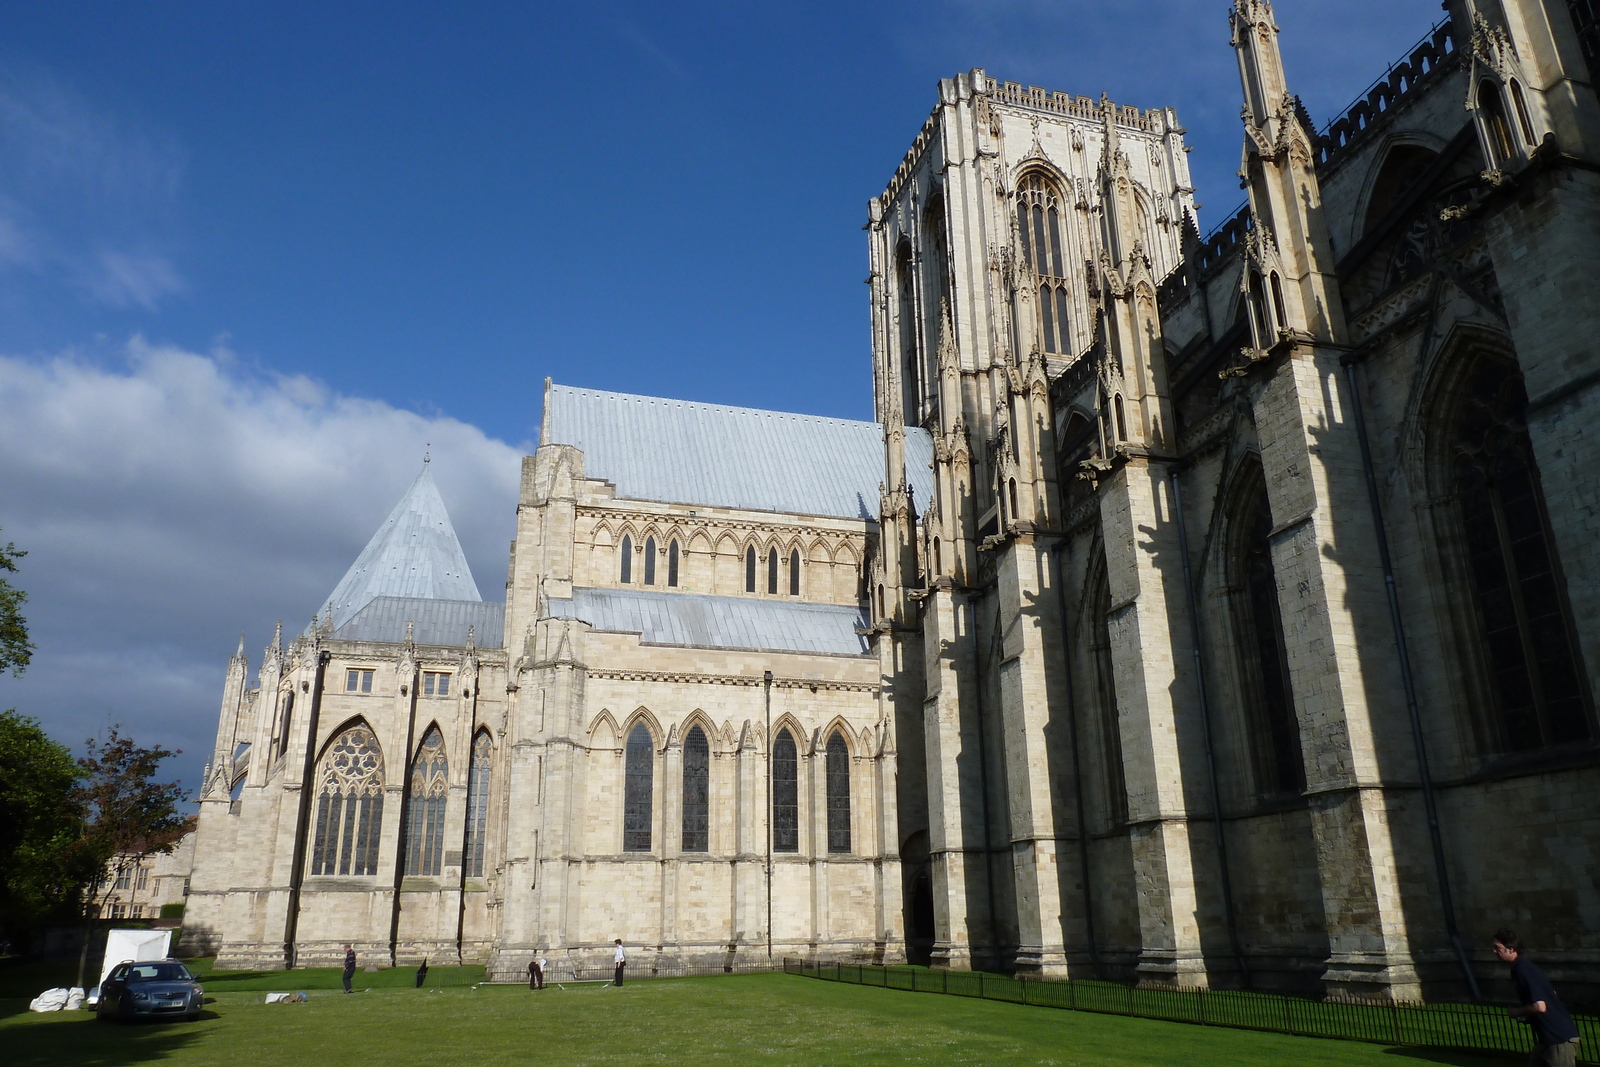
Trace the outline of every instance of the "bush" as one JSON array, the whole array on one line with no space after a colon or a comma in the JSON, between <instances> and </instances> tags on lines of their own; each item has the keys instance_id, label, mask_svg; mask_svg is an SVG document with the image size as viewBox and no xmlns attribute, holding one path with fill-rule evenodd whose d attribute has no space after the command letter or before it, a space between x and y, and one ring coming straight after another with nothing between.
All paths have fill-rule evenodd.
<instances>
[{"instance_id":1,"label":"bush","mask_svg":"<svg viewBox=\"0 0 1600 1067\"><path fill-rule=\"evenodd\" d=\"M175 903L163 904L160 909L159 918L163 920L172 919L182 919L185 906L183 902Z\"/></svg>"}]
</instances>

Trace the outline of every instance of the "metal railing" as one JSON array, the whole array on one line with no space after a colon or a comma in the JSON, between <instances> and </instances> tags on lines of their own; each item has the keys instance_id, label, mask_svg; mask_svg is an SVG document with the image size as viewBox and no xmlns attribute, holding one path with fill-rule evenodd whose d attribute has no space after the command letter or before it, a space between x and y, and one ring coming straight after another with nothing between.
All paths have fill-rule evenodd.
<instances>
[{"instance_id":1,"label":"metal railing","mask_svg":"<svg viewBox=\"0 0 1600 1067\"><path fill-rule=\"evenodd\" d=\"M1532 1043L1528 1027L1508 1017L1502 1009L1472 1004L1369 1003L1313 1000L1280 994L1214 990L1142 988L1110 982L1083 980L1066 981L912 967L823 963L789 957L784 959L784 973L906 991L940 993L1007 1002L1204 1025L1284 1033L1292 1035L1365 1041L1394 1046L1416 1046L1464 1051L1526 1053ZM1600 1018L1574 1016L1582 1036L1577 1062L1600 1064Z\"/></svg>"}]
</instances>

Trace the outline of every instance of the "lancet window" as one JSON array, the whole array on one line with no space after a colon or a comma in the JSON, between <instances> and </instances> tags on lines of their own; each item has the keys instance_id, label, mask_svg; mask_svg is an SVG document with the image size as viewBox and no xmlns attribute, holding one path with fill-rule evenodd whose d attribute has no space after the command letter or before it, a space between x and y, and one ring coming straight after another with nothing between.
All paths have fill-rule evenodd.
<instances>
[{"instance_id":1,"label":"lancet window","mask_svg":"<svg viewBox=\"0 0 1600 1067\"><path fill-rule=\"evenodd\" d=\"M775 852L795 853L799 848L798 763L796 742L788 730L783 728L779 733L772 749L772 847Z\"/></svg>"},{"instance_id":2,"label":"lancet window","mask_svg":"<svg viewBox=\"0 0 1600 1067\"><path fill-rule=\"evenodd\" d=\"M284 696L279 731L279 745L278 752L280 756L287 752L295 698L294 692L290 690Z\"/></svg>"},{"instance_id":3,"label":"lancet window","mask_svg":"<svg viewBox=\"0 0 1600 1067\"><path fill-rule=\"evenodd\" d=\"M654 537L649 537L645 542L643 566L643 585L654 585L656 576L656 542Z\"/></svg>"},{"instance_id":4,"label":"lancet window","mask_svg":"<svg viewBox=\"0 0 1600 1067\"><path fill-rule=\"evenodd\" d=\"M1233 533L1235 611L1246 692L1245 702L1258 794L1266 796L1300 793L1304 788L1304 768L1297 715L1295 710L1270 538L1273 522L1264 478L1256 464L1237 499Z\"/></svg>"},{"instance_id":5,"label":"lancet window","mask_svg":"<svg viewBox=\"0 0 1600 1067\"><path fill-rule=\"evenodd\" d=\"M653 736L643 723L637 723L629 734L625 750L623 848L629 852L650 852L652 845L654 746Z\"/></svg>"},{"instance_id":6,"label":"lancet window","mask_svg":"<svg viewBox=\"0 0 1600 1067\"><path fill-rule=\"evenodd\" d=\"M678 542L674 540L669 543L668 553L667 586L676 588L679 584L679 569L680 551Z\"/></svg>"},{"instance_id":7,"label":"lancet window","mask_svg":"<svg viewBox=\"0 0 1600 1067\"><path fill-rule=\"evenodd\" d=\"M408 785L408 811L405 841L406 867L407 876L437 876L442 873L442 865L448 785L448 768L443 737L435 725L426 732L413 762Z\"/></svg>"},{"instance_id":8,"label":"lancet window","mask_svg":"<svg viewBox=\"0 0 1600 1067\"><path fill-rule=\"evenodd\" d=\"M789 559L789 596L800 596L800 569L801 565L799 551L792 548Z\"/></svg>"},{"instance_id":9,"label":"lancet window","mask_svg":"<svg viewBox=\"0 0 1600 1067\"><path fill-rule=\"evenodd\" d=\"M1526 427L1527 398L1520 373L1511 361L1485 355L1469 368L1451 432L1455 500L1476 609L1479 635L1502 751L1522 751L1587 740L1592 736L1587 695L1539 477Z\"/></svg>"},{"instance_id":10,"label":"lancet window","mask_svg":"<svg viewBox=\"0 0 1600 1067\"><path fill-rule=\"evenodd\" d=\"M474 740L468 780L464 876L480 878L484 876L490 780L492 767L493 745L488 731L480 731Z\"/></svg>"},{"instance_id":11,"label":"lancet window","mask_svg":"<svg viewBox=\"0 0 1600 1067\"><path fill-rule=\"evenodd\" d=\"M321 760L316 777L318 793L311 865L312 875L351 875L368 876L376 874L383 809L384 763L381 750L371 730L363 724L345 729L329 746Z\"/></svg>"},{"instance_id":12,"label":"lancet window","mask_svg":"<svg viewBox=\"0 0 1600 1067\"><path fill-rule=\"evenodd\" d=\"M1037 329L1043 351L1048 353L1071 354L1068 275L1063 229L1065 221L1059 193L1040 173L1030 173L1020 182L1016 196L1016 219L1023 261L1032 269L1037 283Z\"/></svg>"},{"instance_id":13,"label":"lancet window","mask_svg":"<svg viewBox=\"0 0 1600 1067\"><path fill-rule=\"evenodd\" d=\"M903 418L909 424L917 424L922 388L920 380L921 360L919 352L916 289L913 252L909 241L902 241L897 250L896 259L896 277L898 293L898 319L901 363Z\"/></svg>"},{"instance_id":14,"label":"lancet window","mask_svg":"<svg viewBox=\"0 0 1600 1067\"><path fill-rule=\"evenodd\" d=\"M756 592L756 558L754 547L747 547L745 558L745 592L750 593Z\"/></svg>"},{"instance_id":15,"label":"lancet window","mask_svg":"<svg viewBox=\"0 0 1600 1067\"><path fill-rule=\"evenodd\" d=\"M850 767L850 758L847 744L839 732L835 731L828 741L825 752L828 848L830 853L842 854L851 852Z\"/></svg>"},{"instance_id":16,"label":"lancet window","mask_svg":"<svg viewBox=\"0 0 1600 1067\"><path fill-rule=\"evenodd\" d=\"M770 548L767 559L767 594L776 595L778 591L778 556L775 548Z\"/></svg>"},{"instance_id":17,"label":"lancet window","mask_svg":"<svg viewBox=\"0 0 1600 1067\"><path fill-rule=\"evenodd\" d=\"M633 548L633 542L630 535L624 535L621 546L620 559L620 570L619 579L621 584L630 584L632 580Z\"/></svg>"},{"instance_id":18,"label":"lancet window","mask_svg":"<svg viewBox=\"0 0 1600 1067\"><path fill-rule=\"evenodd\" d=\"M682 821L682 852L707 852L709 845L708 829L710 752L707 738L700 725L695 725L688 731L683 744Z\"/></svg>"}]
</instances>

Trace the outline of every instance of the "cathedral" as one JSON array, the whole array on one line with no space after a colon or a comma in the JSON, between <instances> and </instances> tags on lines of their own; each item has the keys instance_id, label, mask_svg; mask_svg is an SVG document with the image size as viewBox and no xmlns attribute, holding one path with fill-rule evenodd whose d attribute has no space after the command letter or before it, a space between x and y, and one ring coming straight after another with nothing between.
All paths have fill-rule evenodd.
<instances>
[{"instance_id":1,"label":"cathedral","mask_svg":"<svg viewBox=\"0 0 1600 1067\"><path fill-rule=\"evenodd\" d=\"M602 970L618 937L646 973L747 969L786 956L1406 1001L1490 996L1504 980L1487 943L1496 926L1518 926L1570 1001L1600 1000L1600 537L1600 454L1587 423L1600 404L1600 26L1591 0L1463 0L1353 106L1318 130L1286 79L1268 0L1235 0L1226 13L1242 87L1242 208L1202 237L1178 114L998 81L979 69L940 82L935 107L867 216L875 421L859 422L545 385L539 447L524 461L503 602L481 598L427 466L301 634L274 638L252 675L242 647L230 664L203 793L184 940L228 968L330 964L352 943L366 963L483 961L501 979L543 954L558 975Z\"/></svg>"}]
</instances>

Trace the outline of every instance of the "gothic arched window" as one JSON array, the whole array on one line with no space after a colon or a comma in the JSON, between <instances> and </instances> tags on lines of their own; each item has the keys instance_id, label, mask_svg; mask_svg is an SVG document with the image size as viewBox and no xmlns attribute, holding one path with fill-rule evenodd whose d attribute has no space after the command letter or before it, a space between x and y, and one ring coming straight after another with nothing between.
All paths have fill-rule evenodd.
<instances>
[{"instance_id":1,"label":"gothic arched window","mask_svg":"<svg viewBox=\"0 0 1600 1067\"><path fill-rule=\"evenodd\" d=\"M749 546L745 555L745 592L754 593L756 589L756 558L753 546Z\"/></svg>"},{"instance_id":2,"label":"gothic arched window","mask_svg":"<svg viewBox=\"0 0 1600 1067\"><path fill-rule=\"evenodd\" d=\"M654 537L649 537L645 544L643 565L643 585L655 585L656 559L656 542Z\"/></svg>"},{"instance_id":3,"label":"gothic arched window","mask_svg":"<svg viewBox=\"0 0 1600 1067\"><path fill-rule=\"evenodd\" d=\"M492 743L489 733L485 730L478 733L473 743L467 795L465 863L464 876L481 878L484 874L490 777L492 765Z\"/></svg>"},{"instance_id":4,"label":"gothic arched window","mask_svg":"<svg viewBox=\"0 0 1600 1067\"><path fill-rule=\"evenodd\" d=\"M289 737L294 704L294 693L292 689L284 695L279 732L279 755L286 753L289 746Z\"/></svg>"},{"instance_id":5,"label":"gothic arched window","mask_svg":"<svg viewBox=\"0 0 1600 1067\"><path fill-rule=\"evenodd\" d=\"M697 724L688 731L683 744L682 821L682 852L708 852L709 773L710 755L708 740L702 728Z\"/></svg>"},{"instance_id":6,"label":"gothic arched window","mask_svg":"<svg viewBox=\"0 0 1600 1067\"><path fill-rule=\"evenodd\" d=\"M314 875L376 875L383 807L384 767L382 752L371 730L363 723L344 730L328 747L320 762L316 778L318 795L310 872Z\"/></svg>"},{"instance_id":7,"label":"gothic arched window","mask_svg":"<svg viewBox=\"0 0 1600 1067\"><path fill-rule=\"evenodd\" d=\"M1063 239L1064 222L1060 196L1043 175L1036 172L1027 175L1020 181L1016 196L1017 224L1023 258L1037 278L1038 327L1043 352L1070 355L1071 345L1066 249Z\"/></svg>"},{"instance_id":8,"label":"gothic arched window","mask_svg":"<svg viewBox=\"0 0 1600 1067\"><path fill-rule=\"evenodd\" d=\"M796 743L788 730L783 728L779 733L772 749L772 847L775 852L793 853L799 850L798 817L798 764Z\"/></svg>"},{"instance_id":9,"label":"gothic arched window","mask_svg":"<svg viewBox=\"0 0 1600 1067\"><path fill-rule=\"evenodd\" d=\"M405 840L406 876L437 876L442 873L445 816L448 788L447 774L448 770L443 738L437 726L432 726L425 734L412 766L408 786L408 814Z\"/></svg>"},{"instance_id":10,"label":"gothic arched window","mask_svg":"<svg viewBox=\"0 0 1600 1067\"><path fill-rule=\"evenodd\" d=\"M767 591L771 596L778 593L778 556L775 548L770 548L768 556L767 569L768 573L767 582Z\"/></svg>"},{"instance_id":11,"label":"gothic arched window","mask_svg":"<svg viewBox=\"0 0 1600 1067\"><path fill-rule=\"evenodd\" d=\"M896 252L896 282L898 293L898 318L902 375L902 415L907 425L915 425L918 420L921 392L920 373L921 361L918 342L916 290L912 247L908 241L902 241Z\"/></svg>"},{"instance_id":12,"label":"gothic arched window","mask_svg":"<svg viewBox=\"0 0 1600 1067\"><path fill-rule=\"evenodd\" d=\"M849 853L851 849L850 772L850 757L846 742L839 732L835 731L828 741L825 752L828 847L830 853Z\"/></svg>"},{"instance_id":13,"label":"gothic arched window","mask_svg":"<svg viewBox=\"0 0 1600 1067\"><path fill-rule=\"evenodd\" d=\"M800 556L797 549L792 549L789 558L789 596L800 596Z\"/></svg>"},{"instance_id":14,"label":"gothic arched window","mask_svg":"<svg viewBox=\"0 0 1600 1067\"><path fill-rule=\"evenodd\" d=\"M633 543L630 535L624 535L621 546L620 561L620 583L629 585L632 581Z\"/></svg>"},{"instance_id":15,"label":"gothic arched window","mask_svg":"<svg viewBox=\"0 0 1600 1067\"><path fill-rule=\"evenodd\" d=\"M1482 120L1490 158L1490 168L1501 168L1512 160L1514 152L1510 130L1500 89L1493 81L1486 79L1480 83L1477 98L1477 107Z\"/></svg>"},{"instance_id":16,"label":"gothic arched window","mask_svg":"<svg viewBox=\"0 0 1600 1067\"><path fill-rule=\"evenodd\" d=\"M1575 642L1562 578L1526 424L1527 399L1521 375L1512 362L1486 354L1469 367L1450 431L1453 487L1477 618L1478 630L1502 751L1522 751L1587 740L1592 734L1580 656Z\"/></svg>"},{"instance_id":17,"label":"gothic arched window","mask_svg":"<svg viewBox=\"0 0 1600 1067\"><path fill-rule=\"evenodd\" d=\"M679 583L679 544L675 539L669 543L667 583L668 587L677 587Z\"/></svg>"},{"instance_id":18,"label":"gothic arched window","mask_svg":"<svg viewBox=\"0 0 1600 1067\"><path fill-rule=\"evenodd\" d=\"M638 723L629 734L625 750L623 849L630 852L649 852L652 845L654 745L652 734L643 723Z\"/></svg>"},{"instance_id":19,"label":"gothic arched window","mask_svg":"<svg viewBox=\"0 0 1600 1067\"><path fill-rule=\"evenodd\" d=\"M1231 547L1236 622L1245 693L1245 707L1258 795L1267 796L1300 793L1305 787L1303 757L1284 638L1270 535L1273 523L1265 481L1258 464L1253 464L1236 494Z\"/></svg>"}]
</instances>

